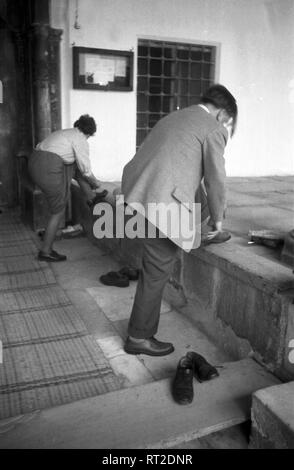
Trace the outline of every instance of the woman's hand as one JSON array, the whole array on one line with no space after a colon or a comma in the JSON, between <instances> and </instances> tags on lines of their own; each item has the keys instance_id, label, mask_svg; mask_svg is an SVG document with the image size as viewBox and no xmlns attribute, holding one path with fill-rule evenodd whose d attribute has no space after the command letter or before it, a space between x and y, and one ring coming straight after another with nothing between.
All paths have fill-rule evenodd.
<instances>
[{"instance_id":1,"label":"woman's hand","mask_svg":"<svg viewBox=\"0 0 294 470\"><path fill-rule=\"evenodd\" d=\"M93 180L93 184L95 185L95 190L101 187L101 182L97 179L96 178Z\"/></svg>"},{"instance_id":2,"label":"woman's hand","mask_svg":"<svg viewBox=\"0 0 294 470\"><path fill-rule=\"evenodd\" d=\"M101 182L97 179L93 173L87 176L85 174L84 177L87 180L91 187L94 191L101 186Z\"/></svg>"}]
</instances>

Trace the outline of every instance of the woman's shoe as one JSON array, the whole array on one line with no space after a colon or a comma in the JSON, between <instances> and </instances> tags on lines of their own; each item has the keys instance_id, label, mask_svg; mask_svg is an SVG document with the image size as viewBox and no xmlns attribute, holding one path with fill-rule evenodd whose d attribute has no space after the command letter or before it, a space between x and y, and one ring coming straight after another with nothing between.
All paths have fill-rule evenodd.
<instances>
[{"instance_id":1,"label":"woman's shoe","mask_svg":"<svg viewBox=\"0 0 294 470\"><path fill-rule=\"evenodd\" d=\"M129 285L129 278L117 272L112 271L104 275L100 276L100 281L105 285L109 286L124 287L128 287Z\"/></svg>"},{"instance_id":2,"label":"woman's shoe","mask_svg":"<svg viewBox=\"0 0 294 470\"><path fill-rule=\"evenodd\" d=\"M39 251L38 256L38 260L42 261L53 262L57 262L64 261L68 258L64 255L60 254L53 250L52 250L50 254L46 254L41 251Z\"/></svg>"}]
</instances>

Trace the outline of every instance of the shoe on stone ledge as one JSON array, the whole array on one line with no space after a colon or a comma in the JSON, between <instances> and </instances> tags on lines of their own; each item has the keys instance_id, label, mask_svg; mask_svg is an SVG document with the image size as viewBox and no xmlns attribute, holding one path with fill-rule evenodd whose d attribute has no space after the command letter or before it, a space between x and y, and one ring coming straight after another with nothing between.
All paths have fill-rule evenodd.
<instances>
[{"instance_id":1,"label":"shoe on stone ledge","mask_svg":"<svg viewBox=\"0 0 294 470\"><path fill-rule=\"evenodd\" d=\"M192 358L187 355L181 358L178 364L175 377L172 384L172 394L174 399L178 404L185 405L190 404L193 400L194 395L193 386L194 371L193 362Z\"/></svg>"},{"instance_id":2,"label":"shoe on stone ledge","mask_svg":"<svg viewBox=\"0 0 294 470\"><path fill-rule=\"evenodd\" d=\"M152 356L164 356L172 353L174 350L172 343L158 341L156 338L152 337L147 339L143 339L142 341L134 341L129 337L128 337L125 344L124 349L128 354L144 354Z\"/></svg>"},{"instance_id":3,"label":"shoe on stone ledge","mask_svg":"<svg viewBox=\"0 0 294 470\"><path fill-rule=\"evenodd\" d=\"M198 381L201 382L211 380L219 376L219 374L216 368L207 362L207 361L204 357L197 353L192 351L189 351L186 355L193 365L194 374Z\"/></svg>"}]
</instances>

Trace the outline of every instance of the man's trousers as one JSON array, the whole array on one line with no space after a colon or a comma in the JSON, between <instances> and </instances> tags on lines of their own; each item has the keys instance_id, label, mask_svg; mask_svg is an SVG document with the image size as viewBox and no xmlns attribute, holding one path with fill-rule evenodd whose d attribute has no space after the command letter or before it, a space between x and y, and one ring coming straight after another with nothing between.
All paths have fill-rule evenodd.
<instances>
[{"instance_id":1,"label":"man's trousers","mask_svg":"<svg viewBox=\"0 0 294 470\"><path fill-rule=\"evenodd\" d=\"M147 238L141 240L143 245L142 266L139 278L128 329L129 335L138 338L149 338L155 335L157 331L159 322L162 297L164 288L172 272L173 267L179 247L167 238Z\"/></svg>"}]
</instances>

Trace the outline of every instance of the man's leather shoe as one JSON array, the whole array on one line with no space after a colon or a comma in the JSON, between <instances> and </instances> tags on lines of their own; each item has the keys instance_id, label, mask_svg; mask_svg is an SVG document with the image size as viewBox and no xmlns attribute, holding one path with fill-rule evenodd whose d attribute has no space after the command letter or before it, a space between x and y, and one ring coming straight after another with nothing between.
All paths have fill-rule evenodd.
<instances>
[{"instance_id":1,"label":"man's leather shoe","mask_svg":"<svg viewBox=\"0 0 294 470\"><path fill-rule=\"evenodd\" d=\"M187 353L187 357L192 361L194 373L199 382L207 381L217 377L219 374L216 368L207 362L205 358L199 354L195 352L192 351Z\"/></svg>"},{"instance_id":2,"label":"man's leather shoe","mask_svg":"<svg viewBox=\"0 0 294 470\"><path fill-rule=\"evenodd\" d=\"M194 374L193 363L192 359L187 355L180 359L177 368L176 374L172 384L172 394L174 399L178 404L182 404L184 405L189 404L192 402L194 394L193 387L193 378Z\"/></svg>"},{"instance_id":3,"label":"man's leather shoe","mask_svg":"<svg viewBox=\"0 0 294 470\"><path fill-rule=\"evenodd\" d=\"M175 347L170 343L158 341L157 339L153 337L139 341L141 342L133 341L128 337L125 344L124 349L128 354L144 354L152 356L164 356L169 354L173 352Z\"/></svg>"},{"instance_id":4,"label":"man's leather shoe","mask_svg":"<svg viewBox=\"0 0 294 470\"><path fill-rule=\"evenodd\" d=\"M38 256L38 260L42 261L53 262L57 262L64 261L68 258L64 255L60 254L53 250L52 250L50 254L46 254L41 251L39 251Z\"/></svg>"}]
</instances>

